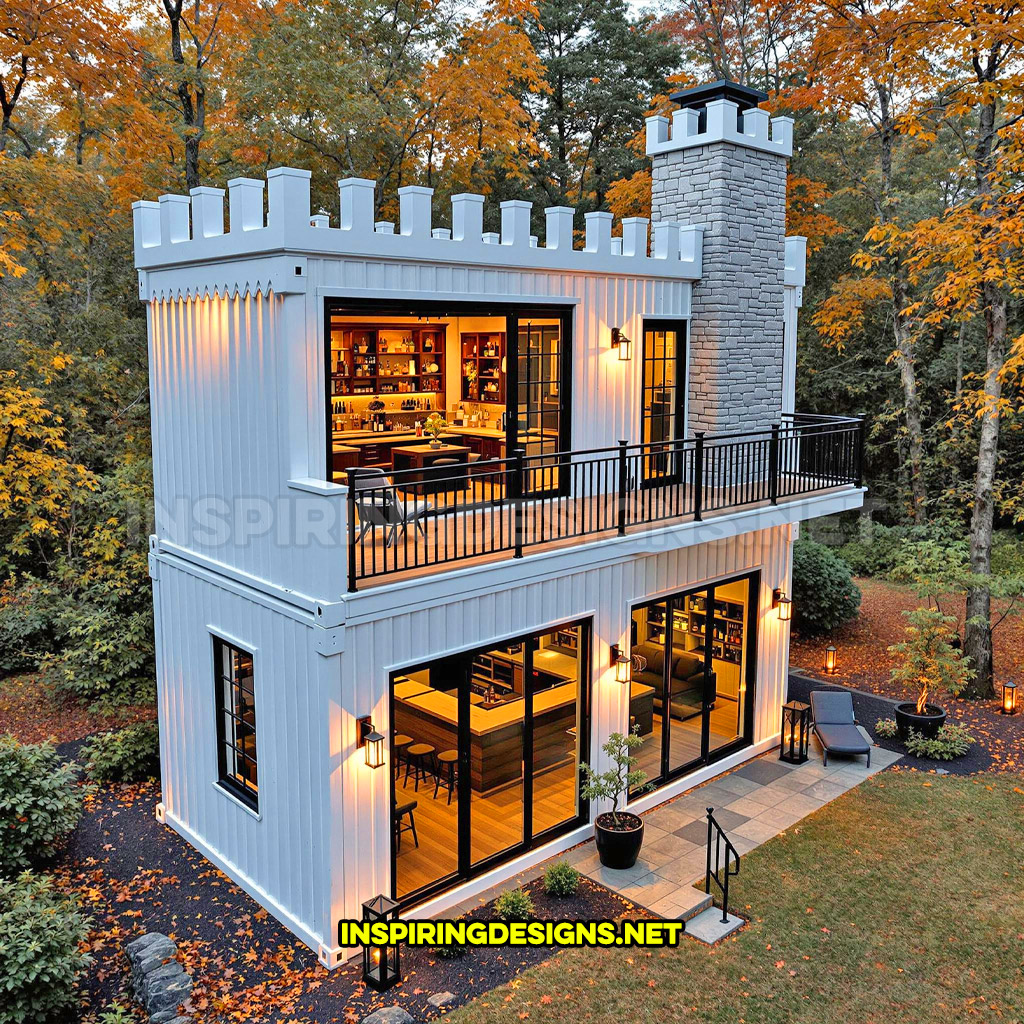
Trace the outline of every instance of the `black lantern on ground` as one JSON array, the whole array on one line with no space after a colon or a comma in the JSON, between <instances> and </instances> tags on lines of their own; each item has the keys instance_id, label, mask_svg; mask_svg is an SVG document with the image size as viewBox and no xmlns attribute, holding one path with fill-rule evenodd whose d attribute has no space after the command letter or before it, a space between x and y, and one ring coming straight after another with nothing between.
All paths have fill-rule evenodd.
<instances>
[{"instance_id":1,"label":"black lantern on ground","mask_svg":"<svg viewBox=\"0 0 1024 1024\"><path fill-rule=\"evenodd\" d=\"M363 950L363 979L366 984L378 991L384 991L402 980L399 968L399 946L395 944L376 945L366 944ZM371 925L380 922L390 924L398 919L398 903L381 894L363 904L363 920Z\"/></svg>"},{"instance_id":2,"label":"black lantern on ground","mask_svg":"<svg viewBox=\"0 0 1024 1024\"><path fill-rule=\"evenodd\" d=\"M837 649L834 645L830 644L825 648L824 665L824 670L826 674L833 675L837 674Z\"/></svg>"},{"instance_id":3,"label":"black lantern on ground","mask_svg":"<svg viewBox=\"0 0 1024 1024\"><path fill-rule=\"evenodd\" d=\"M782 726L780 760L797 765L805 763L808 759L809 719L810 705L797 701L790 701L782 706Z\"/></svg>"},{"instance_id":4,"label":"black lantern on ground","mask_svg":"<svg viewBox=\"0 0 1024 1024\"><path fill-rule=\"evenodd\" d=\"M1015 682L1009 681L1002 686L1002 697L1000 710L1002 714L1011 715L1017 713L1017 688Z\"/></svg>"},{"instance_id":5,"label":"black lantern on ground","mask_svg":"<svg viewBox=\"0 0 1024 1024\"><path fill-rule=\"evenodd\" d=\"M376 730L370 716L364 716L358 720L359 735L358 746L365 748L365 758L367 766L375 769L384 765L384 736Z\"/></svg>"}]
</instances>

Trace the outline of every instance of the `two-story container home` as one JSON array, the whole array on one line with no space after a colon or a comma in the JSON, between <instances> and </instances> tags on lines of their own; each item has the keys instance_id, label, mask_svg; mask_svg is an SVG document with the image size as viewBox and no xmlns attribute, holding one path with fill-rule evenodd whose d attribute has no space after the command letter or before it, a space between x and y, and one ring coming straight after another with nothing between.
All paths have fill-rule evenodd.
<instances>
[{"instance_id":1,"label":"two-story container home","mask_svg":"<svg viewBox=\"0 0 1024 1024\"><path fill-rule=\"evenodd\" d=\"M777 744L789 653L785 609L796 523L861 505L859 422L793 412L796 322L804 276L804 239L784 237L786 173L793 125L758 108L759 94L722 83L678 94L679 109L646 125L653 176L653 220L587 213L583 248L574 243L574 210L546 209L542 238L532 235L529 203L502 202L499 234L483 231L483 197L454 195L446 227L435 227L430 189L400 188L400 224L375 222L374 181L341 180L338 217L310 211L309 172L284 167L228 183L228 227L219 188L134 204L140 297L148 304L156 524L150 558L156 620L163 797L158 814L334 966L338 923L379 892L422 914L436 913L589 836L596 809L579 798L579 763L602 764L601 745L613 731L638 730L643 765L657 788L630 803L639 811Z\"/></svg>"}]
</instances>

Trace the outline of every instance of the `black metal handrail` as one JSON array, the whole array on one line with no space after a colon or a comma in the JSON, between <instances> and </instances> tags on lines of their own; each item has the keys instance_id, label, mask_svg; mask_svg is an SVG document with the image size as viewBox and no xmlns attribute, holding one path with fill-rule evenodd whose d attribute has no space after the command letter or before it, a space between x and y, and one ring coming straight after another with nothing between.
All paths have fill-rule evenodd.
<instances>
[{"instance_id":1,"label":"black metal handrail","mask_svg":"<svg viewBox=\"0 0 1024 1024\"><path fill-rule=\"evenodd\" d=\"M722 923L728 922L729 883L730 878L738 875L740 866L740 856L724 831L715 818L712 807L707 807L708 830L705 890L713 897L711 886L714 881L722 893ZM724 843L724 863L721 857ZM714 857L711 853L714 840ZM730 860L730 856L734 859L734 864Z\"/></svg>"},{"instance_id":2,"label":"black metal handrail","mask_svg":"<svg viewBox=\"0 0 1024 1024\"><path fill-rule=\"evenodd\" d=\"M624 535L629 528L688 518L700 522L706 513L769 504L831 487L862 484L863 427L859 418L789 415L765 430L711 434L700 432L687 439L642 443L623 441L612 447L529 455L521 448L506 458L384 472L379 469L351 469L348 475L348 522L349 590L357 590L359 581L501 553L518 558L530 547L608 532Z\"/></svg>"}]
</instances>

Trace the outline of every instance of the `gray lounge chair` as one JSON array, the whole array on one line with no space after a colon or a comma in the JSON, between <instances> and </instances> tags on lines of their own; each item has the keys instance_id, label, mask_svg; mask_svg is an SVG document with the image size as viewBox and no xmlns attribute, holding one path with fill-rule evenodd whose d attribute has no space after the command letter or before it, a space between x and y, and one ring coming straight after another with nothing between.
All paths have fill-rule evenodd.
<instances>
[{"instance_id":1,"label":"gray lounge chair","mask_svg":"<svg viewBox=\"0 0 1024 1024\"><path fill-rule=\"evenodd\" d=\"M829 753L854 756L860 754L868 756L866 767L870 767L871 746L857 727L851 693L842 691L811 691L810 696L813 718L813 730L823 747L824 763L827 767Z\"/></svg>"}]
</instances>

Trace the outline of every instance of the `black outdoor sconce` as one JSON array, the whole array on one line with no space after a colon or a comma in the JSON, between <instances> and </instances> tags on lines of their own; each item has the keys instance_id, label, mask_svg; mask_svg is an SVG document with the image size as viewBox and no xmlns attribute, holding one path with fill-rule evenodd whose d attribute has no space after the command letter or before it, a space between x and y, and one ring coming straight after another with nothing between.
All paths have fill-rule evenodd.
<instances>
[{"instance_id":1,"label":"black outdoor sconce","mask_svg":"<svg viewBox=\"0 0 1024 1024\"><path fill-rule=\"evenodd\" d=\"M630 658L619 645L613 644L610 649L611 653L611 663L614 668L616 681L620 683L626 684L631 682L632 668L632 662Z\"/></svg>"},{"instance_id":2,"label":"black outdoor sconce","mask_svg":"<svg viewBox=\"0 0 1024 1024\"><path fill-rule=\"evenodd\" d=\"M399 965L399 946L395 944L374 945L368 944L363 947L363 981L377 991L385 991L402 980ZM388 924L398 920L398 903L381 894L362 904L363 920L371 925L378 922Z\"/></svg>"},{"instance_id":3,"label":"black outdoor sconce","mask_svg":"<svg viewBox=\"0 0 1024 1024\"><path fill-rule=\"evenodd\" d=\"M617 350L619 361L627 361L631 359L632 351L632 340L627 337L620 328L612 328L611 333L611 346Z\"/></svg>"},{"instance_id":4,"label":"black outdoor sconce","mask_svg":"<svg viewBox=\"0 0 1024 1024\"><path fill-rule=\"evenodd\" d=\"M358 746L365 748L365 758L367 766L375 769L384 765L384 736L376 730L372 722L371 716L362 716L358 721L359 737Z\"/></svg>"},{"instance_id":5,"label":"black outdoor sconce","mask_svg":"<svg viewBox=\"0 0 1024 1024\"><path fill-rule=\"evenodd\" d=\"M780 755L780 760L797 765L805 763L808 759L809 723L810 705L797 701L790 701L782 706L782 729Z\"/></svg>"},{"instance_id":6,"label":"black outdoor sconce","mask_svg":"<svg viewBox=\"0 0 1024 1024\"><path fill-rule=\"evenodd\" d=\"M777 608L779 621L790 621L792 617L792 601L782 589L776 588L773 592L773 607Z\"/></svg>"}]
</instances>

